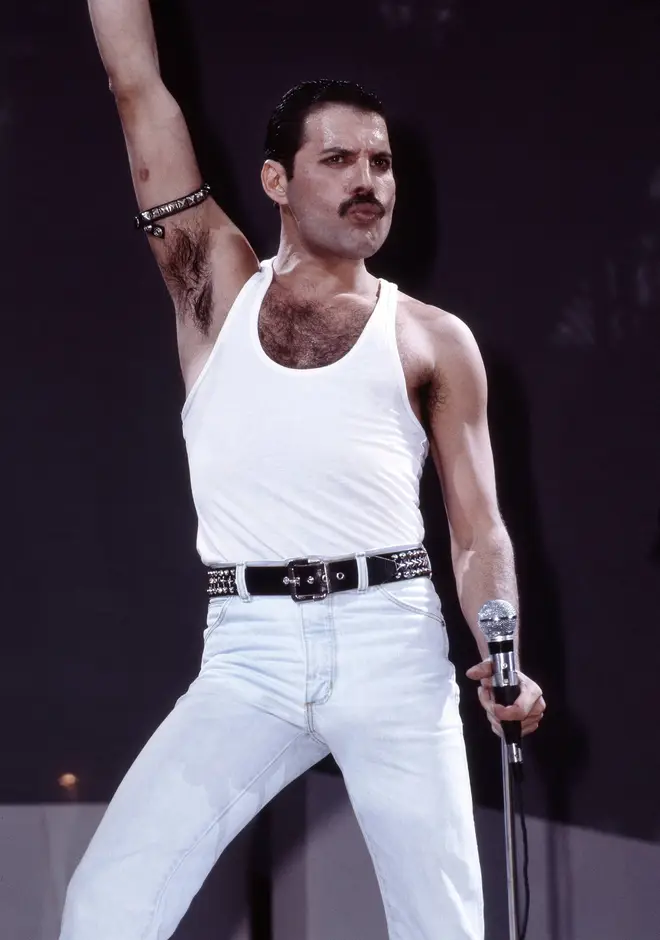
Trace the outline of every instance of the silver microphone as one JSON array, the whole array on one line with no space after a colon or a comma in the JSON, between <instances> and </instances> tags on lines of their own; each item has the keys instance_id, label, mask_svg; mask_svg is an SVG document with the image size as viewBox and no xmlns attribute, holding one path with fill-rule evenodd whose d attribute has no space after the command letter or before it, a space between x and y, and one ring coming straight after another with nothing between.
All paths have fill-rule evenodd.
<instances>
[{"instance_id":1,"label":"silver microphone","mask_svg":"<svg viewBox=\"0 0 660 940\"><path fill-rule=\"evenodd\" d=\"M487 641L493 672L493 696L497 704L508 706L514 703L520 693L520 688L515 659L515 636L517 628L517 615L514 606L503 599L487 601L481 608L478 614L479 626ZM502 721L502 728L510 763L522 763L521 738L521 723L517 721Z\"/></svg>"}]
</instances>

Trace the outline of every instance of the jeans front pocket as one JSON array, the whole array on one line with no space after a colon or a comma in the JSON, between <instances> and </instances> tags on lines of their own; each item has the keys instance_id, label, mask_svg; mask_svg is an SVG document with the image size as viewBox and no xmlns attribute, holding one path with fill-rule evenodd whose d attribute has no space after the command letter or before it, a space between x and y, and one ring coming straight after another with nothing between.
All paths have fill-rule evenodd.
<instances>
[{"instance_id":1,"label":"jeans front pocket","mask_svg":"<svg viewBox=\"0 0 660 940\"><path fill-rule=\"evenodd\" d=\"M203 634L203 640L205 645L223 621L230 603L235 598L231 597L218 597L212 598L209 602L207 613L206 627Z\"/></svg>"},{"instance_id":2,"label":"jeans front pocket","mask_svg":"<svg viewBox=\"0 0 660 940\"><path fill-rule=\"evenodd\" d=\"M412 624L417 623L420 636L426 636L431 648L441 651L445 659L449 654L449 641L442 609L441 601L430 578L421 578L398 581L376 586L379 593L388 606L400 611L402 615L417 615L407 622Z\"/></svg>"},{"instance_id":3,"label":"jeans front pocket","mask_svg":"<svg viewBox=\"0 0 660 940\"><path fill-rule=\"evenodd\" d=\"M445 625L440 599L430 579L426 578L417 578L418 579L403 580L376 586L378 590L387 601L401 609L425 616Z\"/></svg>"}]
</instances>

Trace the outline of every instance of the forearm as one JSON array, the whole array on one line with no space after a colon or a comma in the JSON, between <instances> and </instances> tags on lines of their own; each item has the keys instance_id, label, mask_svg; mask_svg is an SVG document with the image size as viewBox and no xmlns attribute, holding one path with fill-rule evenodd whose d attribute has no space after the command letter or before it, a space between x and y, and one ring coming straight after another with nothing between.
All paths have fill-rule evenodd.
<instances>
[{"instance_id":1,"label":"forearm","mask_svg":"<svg viewBox=\"0 0 660 940\"><path fill-rule=\"evenodd\" d=\"M159 78L158 56L149 0L88 0L90 16L97 44L113 90L116 95L140 89Z\"/></svg>"},{"instance_id":2,"label":"forearm","mask_svg":"<svg viewBox=\"0 0 660 940\"><path fill-rule=\"evenodd\" d=\"M489 600L500 599L510 602L517 610L518 600L513 548L506 530L503 525L476 539L469 547L453 546L452 555L458 594L464 616L475 638L481 654L484 659L488 657L487 645L478 623L478 613L484 603Z\"/></svg>"}]
</instances>

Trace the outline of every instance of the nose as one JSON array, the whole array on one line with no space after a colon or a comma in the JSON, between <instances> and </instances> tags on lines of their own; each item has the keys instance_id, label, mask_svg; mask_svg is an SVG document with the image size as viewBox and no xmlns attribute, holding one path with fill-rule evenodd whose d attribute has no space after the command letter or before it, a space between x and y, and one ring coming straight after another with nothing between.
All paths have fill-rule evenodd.
<instances>
[{"instance_id":1,"label":"nose","mask_svg":"<svg viewBox=\"0 0 660 940\"><path fill-rule=\"evenodd\" d=\"M366 157L356 161L354 165L355 170L352 181L354 193L363 192L373 192L374 188L372 170L371 164L369 159Z\"/></svg>"}]
</instances>

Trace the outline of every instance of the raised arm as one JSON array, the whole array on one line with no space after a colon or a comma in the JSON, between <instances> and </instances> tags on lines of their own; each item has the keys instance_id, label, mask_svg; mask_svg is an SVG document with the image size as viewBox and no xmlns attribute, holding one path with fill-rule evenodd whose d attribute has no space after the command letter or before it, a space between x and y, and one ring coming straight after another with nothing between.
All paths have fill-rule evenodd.
<instances>
[{"instance_id":1,"label":"raised arm","mask_svg":"<svg viewBox=\"0 0 660 940\"><path fill-rule=\"evenodd\" d=\"M184 116L161 79L153 24L148 0L89 0L89 10L96 39L117 105L124 132L133 180L140 211L148 210L180 199L202 188L203 183ZM147 236L175 305L181 362L187 385L192 384L207 352L214 341L227 313L243 284L258 269L257 261L246 239L210 196L192 207L160 220L164 237Z\"/></svg>"}]
</instances>

